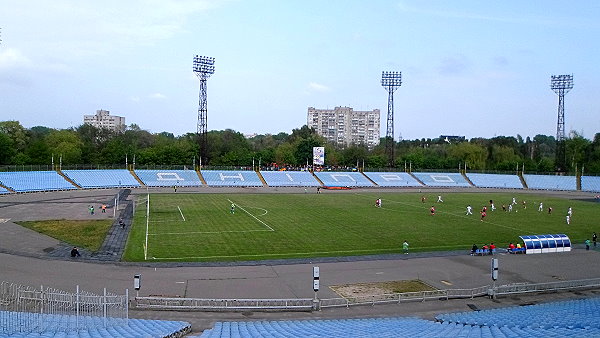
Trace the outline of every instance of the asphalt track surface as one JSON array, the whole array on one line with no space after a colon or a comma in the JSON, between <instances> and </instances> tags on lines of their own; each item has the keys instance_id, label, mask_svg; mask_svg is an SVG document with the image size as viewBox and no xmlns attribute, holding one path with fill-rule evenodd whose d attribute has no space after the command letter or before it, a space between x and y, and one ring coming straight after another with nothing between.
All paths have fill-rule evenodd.
<instances>
[{"instance_id":1,"label":"asphalt track surface","mask_svg":"<svg viewBox=\"0 0 600 338\"><path fill-rule=\"evenodd\" d=\"M133 275L142 274L141 296L158 295L203 298L312 298L312 267L318 265L321 272L319 298L331 298L338 297L328 286L353 283L419 279L437 288L448 289L472 288L490 284L490 256L474 257L464 252L416 253L406 255L392 255L230 263L128 263L118 261L119 253L109 251L126 237L126 231L118 227L116 219L111 231L115 242L107 246L107 251L99 254L83 252L81 258L73 259L68 255L70 245L19 226L12 222L23 220L113 218L113 201L119 190L106 189L23 194L0 195L0 280L34 286L49 286L66 291L74 290L78 284L80 289L101 294L103 289L122 295L127 288L133 297ZM461 300L413 302L391 305L359 306L310 312L216 312L130 311L130 318L140 318L189 321L195 334L214 325L215 321L241 320L318 319L408 316L433 319L434 314L528 304L570 298L600 296L600 289L530 295L522 295L492 299L485 297ZM518 255L498 254L500 273L498 284L547 282L593 278L600 278L600 250L585 251L582 245L575 245L573 251L566 253L531 255ZM177 192L212 193L305 193L303 188L201 188L180 188ZM548 192L517 190L516 194L541 193L575 199L593 200L593 194L578 192ZM494 190L476 189L424 189L423 193L479 192L484 193ZM88 214L88 205L110 205L107 213ZM322 191L322 193L353 193L372 189L354 189L347 191ZM133 189L127 199L132 200L136 194L146 194L146 189ZM420 189L385 189L377 191L390 191L416 192ZM600 232L600 224L590 225L590 231ZM172 192L172 189L153 189L152 192Z\"/></svg>"}]
</instances>

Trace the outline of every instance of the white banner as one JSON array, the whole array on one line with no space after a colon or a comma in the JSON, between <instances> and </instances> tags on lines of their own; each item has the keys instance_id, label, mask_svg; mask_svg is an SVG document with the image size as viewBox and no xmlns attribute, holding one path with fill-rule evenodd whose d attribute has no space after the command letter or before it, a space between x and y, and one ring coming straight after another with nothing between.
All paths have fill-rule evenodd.
<instances>
[{"instance_id":1,"label":"white banner","mask_svg":"<svg viewBox=\"0 0 600 338\"><path fill-rule=\"evenodd\" d=\"M325 157L324 151L325 153L324 147L313 147L313 165L324 165L324 155Z\"/></svg>"}]
</instances>

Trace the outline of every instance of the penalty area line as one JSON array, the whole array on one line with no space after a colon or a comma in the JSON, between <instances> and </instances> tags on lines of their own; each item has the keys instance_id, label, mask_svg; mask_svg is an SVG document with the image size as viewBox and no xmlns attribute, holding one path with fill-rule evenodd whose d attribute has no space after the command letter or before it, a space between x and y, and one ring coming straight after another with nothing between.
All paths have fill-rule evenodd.
<instances>
[{"instance_id":1,"label":"penalty area line","mask_svg":"<svg viewBox=\"0 0 600 338\"><path fill-rule=\"evenodd\" d=\"M271 231L275 231L274 229L264 222L244 209L243 207L235 203L229 199L228 200L229 202L236 205L238 207L247 214L266 227Z\"/></svg>"},{"instance_id":2,"label":"penalty area line","mask_svg":"<svg viewBox=\"0 0 600 338\"><path fill-rule=\"evenodd\" d=\"M186 220L182 212L182 211L178 205L177 207L184 222L186 221Z\"/></svg>"}]
</instances>

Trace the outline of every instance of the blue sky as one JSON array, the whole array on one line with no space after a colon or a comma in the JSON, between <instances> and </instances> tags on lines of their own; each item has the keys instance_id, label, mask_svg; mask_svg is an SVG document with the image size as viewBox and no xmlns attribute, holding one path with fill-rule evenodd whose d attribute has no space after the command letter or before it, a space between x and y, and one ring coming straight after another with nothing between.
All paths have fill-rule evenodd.
<instances>
[{"instance_id":1,"label":"blue sky","mask_svg":"<svg viewBox=\"0 0 600 338\"><path fill-rule=\"evenodd\" d=\"M287 132L306 124L307 107L328 108L347 105L357 110L381 109L382 133L386 132L387 94L380 84L381 71L402 71L403 83L395 95L395 136L409 139L434 137L444 134L472 137L556 135L557 96L549 88L551 74L574 74L574 89L566 96L565 123L567 132L574 130L591 139L600 129L600 67L597 60L600 53L600 2L596 1L350 1L258 1L165 1L82 0L24 1L0 0L0 120L19 120L26 127L41 125L62 129L82 124L83 116L102 108L152 132L168 131L177 135L196 131L199 83L192 71L192 59L195 54L215 57L215 73L208 81L208 130L222 130L228 128L247 134Z\"/></svg>"}]
</instances>

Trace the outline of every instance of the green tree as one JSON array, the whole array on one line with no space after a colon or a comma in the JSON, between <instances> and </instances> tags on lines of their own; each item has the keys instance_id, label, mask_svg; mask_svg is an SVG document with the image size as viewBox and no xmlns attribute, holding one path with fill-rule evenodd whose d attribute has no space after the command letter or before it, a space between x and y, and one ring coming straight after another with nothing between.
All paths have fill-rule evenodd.
<instances>
[{"instance_id":1,"label":"green tree","mask_svg":"<svg viewBox=\"0 0 600 338\"><path fill-rule=\"evenodd\" d=\"M46 138L49 150L61 158L62 155L62 164L78 164L82 163L82 149L83 143L76 132L72 130L53 130Z\"/></svg>"}]
</instances>

